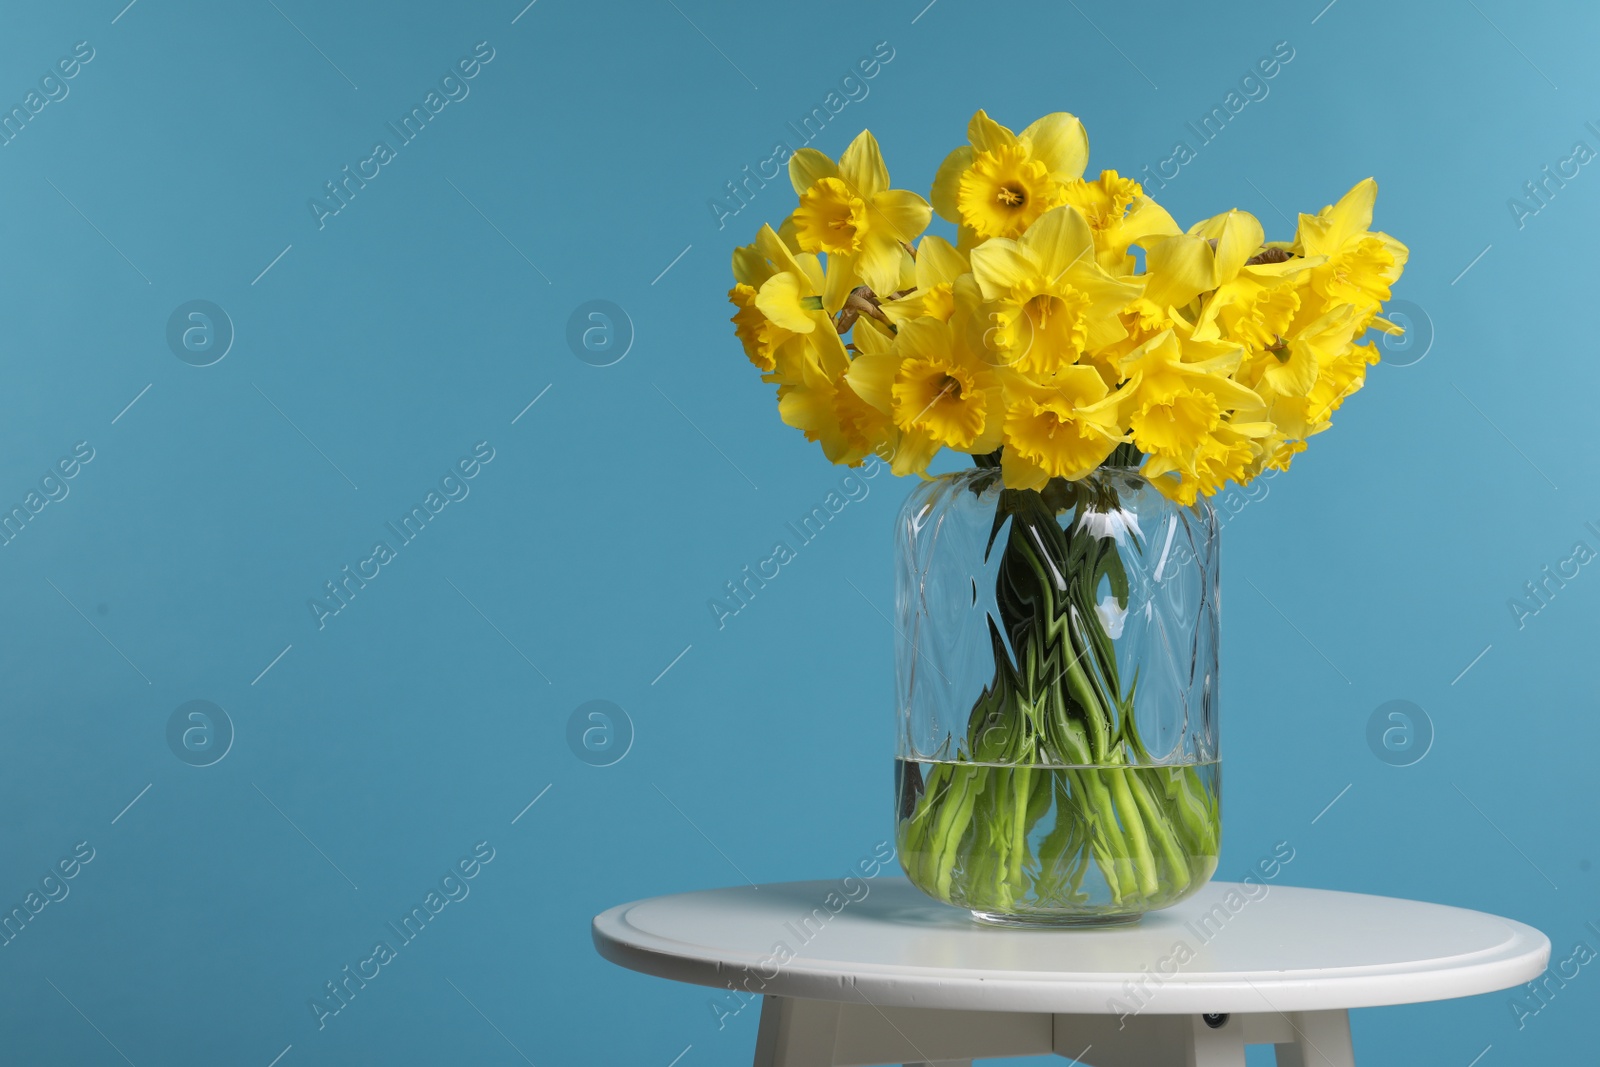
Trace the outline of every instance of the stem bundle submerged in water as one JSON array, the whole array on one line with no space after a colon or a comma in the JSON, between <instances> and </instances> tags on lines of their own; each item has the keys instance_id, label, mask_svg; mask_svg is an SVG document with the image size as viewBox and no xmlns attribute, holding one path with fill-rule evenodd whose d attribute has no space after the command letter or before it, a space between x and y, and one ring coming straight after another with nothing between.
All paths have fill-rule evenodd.
<instances>
[{"instance_id":1,"label":"stem bundle submerged in water","mask_svg":"<svg viewBox=\"0 0 1600 1067\"><path fill-rule=\"evenodd\" d=\"M995 617L988 620L995 675L971 710L963 744L951 758L898 760L899 851L910 878L929 894L997 921L1050 923L1128 919L1175 902L1205 882L1215 868L1219 845L1218 765L1214 762L1155 763L1138 734L1135 707L1138 671L1123 687L1106 618L1128 609L1129 583L1118 540L1142 551L1136 526L1119 525L1121 510L1114 481L1053 482L1042 490L1001 490L987 552L1000 552ZM1073 514L1065 529L1056 516Z\"/></svg>"}]
</instances>

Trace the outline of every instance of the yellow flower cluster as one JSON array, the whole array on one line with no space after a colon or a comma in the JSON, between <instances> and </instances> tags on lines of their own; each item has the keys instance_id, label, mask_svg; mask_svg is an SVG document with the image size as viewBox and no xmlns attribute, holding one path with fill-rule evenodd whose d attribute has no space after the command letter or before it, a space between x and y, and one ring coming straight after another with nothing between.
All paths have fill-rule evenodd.
<instances>
[{"instance_id":1,"label":"yellow flower cluster","mask_svg":"<svg viewBox=\"0 0 1600 1067\"><path fill-rule=\"evenodd\" d=\"M837 463L857 465L876 453L898 473L923 473L942 447L983 457L998 453L1005 485L1039 489L1051 478L1082 479L1127 444L1138 451L1146 477L1183 504L1288 463L1361 385L1378 348L1361 340L1368 329L1397 332L1379 313L1408 257L1406 245L1370 227L1377 184L1368 178L1316 215L1301 215L1294 241L1266 243L1258 219L1235 209L1182 229L1137 183L1109 170L1085 180L1089 143L1080 121L1065 112L1045 116L1017 134L978 111L968 126L969 144L952 151L934 177L930 203L892 186L875 137L863 131L836 161L802 148L788 162L799 205L776 231L764 225L754 243L734 251L733 324L749 358L778 389L780 414ZM925 232L935 211L958 228L955 243Z\"/></svg>"}]
</instances>

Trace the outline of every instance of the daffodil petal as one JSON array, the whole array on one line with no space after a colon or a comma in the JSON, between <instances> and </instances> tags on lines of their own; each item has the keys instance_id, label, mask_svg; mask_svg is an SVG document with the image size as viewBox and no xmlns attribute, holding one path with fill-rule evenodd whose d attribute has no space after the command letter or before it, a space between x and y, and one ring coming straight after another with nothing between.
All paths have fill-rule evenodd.
<instances>
[{"instance_id":1,"label":"daffodil petal","mask_svg":"<svg viewBox=\"0 0 1600 1067\"><path fill-rule=\"evenodd\" d=\"M973 116L968 125L968 137L972 148L979 152L992 151L1016 144L1016 137L1010 129L995 122L981 108Z\"/></svg>"},{"instance_id":2,"label":"daffodil petal","mask_svg":"<svg viewBox=\"0 0 1600 1067\"><path fill-rule=\"evenodd\" d=\"M1236 210L1226 213L1218 240L1216 253L1218 279L1223 282L1230 281L1237 275L1244 262L1259 250L1264 240L1264 231L1259 221L1252 214Z\"/></svg>"},{"instance_id":3,"label":"daffodil petal","mask_svg":"<svg viewBox=\"0 0 1600 1067\"><path fill-rule=\"evenodd\" d=\"M920 475L924 473L932 459L942 446L938 443L921 434L903 433L900 438L899 446L895 451L891 460L891 472L897 476L915 473Z\"/></svg>"},{"instance_id":4,"label":"daffodil petal","mask_svg":"<svg viewBox=\"0 0 1600 1067\"><path fill-rule=\"evenodd\" d=\"M1094 307L1092 315L1118 327L1114 337L1126 336L1116 313L1133 300L1137 299L1144 294L1143 278L1114 278L1096 266L1087 269L1079 270L1072 277L1073 286L1089 297Z\"/></svg>"},{"instance_id":5,"label":"daffodil petal","mask_svg":"<svg viewBox=\"0 0 1600 1067\"><path fill-rule=\"evenodd\" d=\"M1300 345L1290 345L1287 351L1288 359L1281 361L1275 357L1269 357L1261 378L1271 390L1285 396L1306 396L1315 384L1319 373L1318 362L1314 352Z\"/></svg>"},{"instance_id":6,"label":"daffodil petal","mask_svg":"<svg viewBox=\"0 0 1600 1067\"><path fill-rule=\"evenodd\" d=\"M1152 480L1176 470L1175 465L1167 458L1156 456L1149 456L1141 467L1141 473L1146 477Z\"/></svg>"},{"instance_id":7,"label":"daffodil petal","mask_svg":"<svg viewBox=\"0 0 1600 1067\"><path fill-rule=\"evenodd\" d=\"M1196 352L1203 354L1210 353L1203 358L1187 360L1180 365L1188 372L1210 375L1227 376L1233 374L1243 359L1243 350L1239 345L1223 341L1191 341L1187 347L1191 355Z\"/></svg>"},{"instance_id":8,"label":"daffodil petal","mask_svg":"<svg viewBox=\"0 0 1600 1067\"><path fill-rule=\"evenodd\" d=\"M910 322L900 328L896 338L897 346L901 351L914 352L923 357L946 358L950 351L950 334L945 324L930 317L921 317Z\"/></svg>"},{"instance_id":9,"label":"daffodil petal","mask_svg":"<svg viewBox=\"0 0 1600 1067\"><path fill-rule=\"evenodd\" d=\"M807 389L796 388L783 390L779 395L779 416L786 425L803 430L818 424L825 424L834 417L832 406L820 393Z\"/></svg>"},{"instance_id":10,"label":"daffodil petal","mask_svg":"<svg viewBox=\"0 0 1600 1067\"><path fill-rule=\"evenodd\" d=\"M1003 389L997 385L984 391L985 416L984 429L967 448L968 454L981 455L990 453L1002 446L1005 409Z\"/></svg>"},{"instance_id":11,"label":"daffodil petal","mask_svg":"<svg viewBox=\"0 0 1600 1067\"><path fill-rule=\"evenodd\" d=\"M819 367L830 380L837 381L845 375L852 361L843 339L834 328L830 319L823 311L811 312L814 327L806 343L810 345Z\"/></svg>"},{"instance_id":12,"label":"daffodil petal","mask_svg":"<svg viewBox=\"0 0 1600 1067\"><path fill-rule=\"evenodd\" d=\"M1232 380L1215 375L1204 374L1189 377L1193 384L1198 388L1210 393L1222 408L1231 410L1261 405L1261 399L1255 392Z\"/></svg>"},{"instance_id":13,"label":"daffodil petal","mask_svg":"<svg viewBox=\"0 0 1600 1067\"><path fill-rule=\"evenodd\" d=\"M1014 448L1008 448L1002 453L1001 462L1002 479L1006 488L1019 490L1042 489L1048 482L1050 476L1042 467L1023 456L1020 451Z\"/></svg>"},{"instance_id":14,"label":"daffodil petal","mask_svg":"<svg viewBox=\"0 0 1600 1067\"><path fill-rule=\"evenodd\" d=\"M1042 117L1023 130L1019 136L1032 142L1034 157L1044 162L1053 176L1060 181L1069 181L1081 178L1087 165L1089 150L1087 135L1080 120L1067 112L1057 112Z\"/></svg>"},{"instance_id":15,"label":"daffodil petal","mask_svg":"<svg viewBox=\"0 0 1600 1067\"><path fill-rule=\"evenodd\" d=\"M873 232L865 238L861 252L855 259L854 266L861 279L877 294L886 297L900 288L902 260L907 254L897 241L887 233Z\"/></svg>"},{"instance_id":16,"label":"daffodil petal","mask_svg":"<svg viewBox=\"0 0 1600 1067\"><path fill-rule=\"evenodd\" d=\"M771 271L789 271L799 275L803 275L803 270L789 244L768 225L763 225L756 238L755 245L758 251L772 263Z\"/></svg>"},{"instance_id":17,"label":"daffodil petal","mask_svg":"<svg viewBox=\"0 0 1600 1067\"><path fill-rule=\"evenodd\" d=\"M899 278L895 288L890 292L901 292L914 290L917 286L916 261L914 256L909 249L901 248L902 253L899 257L900 269Z\"/></svg>"},{"instance_id":18,"label":"daffodil petal","mask_svg":"<svg viewBox=\"0 0 1600 1067\"><path fill-rule=\"evenodd\" d=\"M811 333L815 328L815 322L808 310L802 306L803 287L801 278L792 272L784 271L775 274L761 285L755 301L756 307L774 324L796 333Z\"/></svg>"},{"instance_id":19,"label":"daffodil petal","mask_svg":"<svg viewBox=\"0 0 1600 1067\"><path fill-rule=\"evenodd\" d=\"M839 169L835 163L820 151L808 148L802 148L793 154L789 161L789 172L796 194L803 194L817 181L826 177L839 177Z\"/></svg>"},{"instance_id":20,"label":"daffodil petal","mask_svg":"<svg viewBox=\"0 0 1600 1067\"><path fill-rule=\"evenodd\" d=\"M1154 240L1182 234L1182 230L1168 212L1153 200L1147 197L1141 197L1131 207L1121 224L1118 243L1123 246L1134 245L1148 247Z\"/></svg>"},{"instance_id":21,"label":"daffodil petal","mask_svg":"<svg viewBox=\"0 0 1600 1067\"><path fill-rule=\"evenodd\" d=\"M959 196L961 175L973 165L973 149L969 146L961 146L950 153L937 170L930 193L933 208L942 218L954 223L960 223Z\"/></svg>"},{"instance_id":22,"label":"daffodil petal","mask_svg":"<svg viewBox=\"0 0 1600 1067\"><path fill-rule=\"evenodd\" d=\"M1071 403L1081 408L1095 403L1107 397L1108 390L1098 372L1092 367L1081 365L1070 365L1059 369L1045 385L1059 393Z\"/></svg>"},{"instance_id":23,"label":"daffodil petal","mask_svg":"<svg viewBox=\"0 0 1600 1067\"><path fill-rule=\"evenodd\" d=\"M1052 209L1044 214L1030 226L1019 240L1020 246L1036 260L1047 277L1056 277L1083 261L1094 262L1094 243L1093 232L1089 224L1078 210L1069 205Z\"/></svg>"},{"instance_id":24,"label":"daffodil petal","mask_svg":"<svg viewBox=\"0 0 1600 1067\"><path fill-rule=\"evenodd\" d=\"M1259 438L1272 436L1276 431L1276 427L1271 422L1242 422L1236 417L1227 424L1233 432L1252 438Z\"/></svg>"},{"instance_id":25,"label":"daffodil petal","mask_svg":"<svg viewBox=\"0 0 1600 1067\"><path fill-rule=\"evenodd\" d=\"M1403 268L1409 258L1409 248L1403 243L1383 232L1377 232L1372 235L1382 243L1385 248L1394 259L1397 267Z\"/></svg>"},{"instance_id":26,"label":"daffodil petal","mask_svg":"<svg viewBox=\"0 0 1600 1067\"><path fill-rule=\"evenodd\" d=\"M929 235L922 238L918 245L917 264L917 275L920 287L953 282L957 278L968 271L967 259L943 238L936 235Z\"/></svg>"},{"instance_id":27,"label":"daffodil petal","mask_svg":"<svg viewBox=\"0 0 1600 1067\"><path fill-rule=\"evenodd\" d=\"M857 271L856 257L835 256L830 258L822 294L823 309L830 314L838 312L844 305L853 289L860 283L861 279Z\"/></svg>"},{"instance_id":28,"label":"daffodil petal","mask_svg":"<svg viewBox=\"0 0 1600 1067\"><path fill-rule=\"evenodd\" d=\"M1328 218L1336 231L1342 234L1353 234L1370 229L1378 187L1375 179L1368 177L1352 187L1328 213Z\"/></svg>"},{"instance_id":29,"label":"daffodil petal","mask_svg":"<svg viewBox=\"0 0 1600 1067\"><path fill-rule=\"evenodd\" d=\"M1021 249L1016 241L1004 238L996 238L987 241L971 250L972 272L985 300L1001 299L1016 284L1036 272L1033 262Z\"/></svg>"},{"instance_id":30,"label":"daffodil petal","mask_svg":"<svg viewBox=\"0 0 1600 1067\"><path fill-rule=\"evenodd\" d=\"M777 231L777 236L791 253L798 253L800 249L800 244L797 233L797 225L794 217L791 213L780 225Z\"/></svg>"},{"instance_id":31,"label":"daffodil petal","mask_svg":"<svg viewBox=\"0 0 1600 1067\"><path fill-rule=\"evenodd\" d=\"M772 272L772 268L758 247L753 244L748 246L740 246L735 248L732 254L732 271L737 282L753 286L760 285Z\"/></svg>"},{"instance_id":32,"label":"daffodil petal","mask_svg":"<svg viewBox=\"0 0 1600 1067\"><path fill-rule=\"evenodd\" d=\"M857 324L852 334L852 340L860 354L873 354L887 352L891 347L894 335L887 326L869 317L864 317L857 320Z\"/></svg>"},{"instance_id":33,"label":"daffodil petal","mask_svg":"<svg viewBox=\"0 0 1600 1067\"><path fill-rule=\"evenodd\" d=\"M825 272L821 261L817 255L810 253L800 253L795 256L795 260L803 273L805 281L810 292L817 293L823 289L825 282Z\"/></svg>"},{"instance_id":34,"label":"daffodil petal","mask_svg":"<svg viewBox=\"0 0 1600 1067\"><path fill-rule=\"evenodd\" d=\"M1216 287L1215 256L1207 241L1203 238L1181 234L1160 240L1146 250L1147 281L1145 296L1159 308L1182 307L1199 295Z\"/></svg>"},{"instance_id":35,"label":"daffodil petal","mask_svg":"<svg viewBox=\"0 0 1600 1067\"><path fill-rule=\"evenodd\" d=\"M863 130L844 151L838 162L838 174L854 191L857 196L867 199L890 188L887 168L882 158L878 143L870 131Z\"/></svg>"},{"instance_id":36,"label":"daffodil petal","mask_svg":"<svg viewBox=\"0 0 1600 1067\"><path fill-rule=\"evenodd\" d=\"M869 223L874 229L882 225L896 241L911 244L921 235L931 220L931 209L928 203L916 194L907 190L895 189L881 192L871 198L868 209Z\"/></svg>"},{"instance_id":37,"label":"daffodil petal","mask_svg":"<svg viewBox=\"0 0 1600 1067\"><path fill-rule=\"evenodd\" d=\"M845 380L861 399L884 414L892 414L893 399L892 388L902 358L897 354L886 349L878 352L861 352L852 360L845 376Z\"/></svg>"}]
</instances>

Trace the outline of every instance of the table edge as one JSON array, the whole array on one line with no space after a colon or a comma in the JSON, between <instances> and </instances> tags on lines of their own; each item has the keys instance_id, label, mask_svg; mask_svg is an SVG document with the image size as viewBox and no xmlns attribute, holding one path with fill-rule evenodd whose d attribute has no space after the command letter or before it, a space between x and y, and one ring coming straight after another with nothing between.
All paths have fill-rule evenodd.
<instances>
[{"instance_id":1,"label":"table edge","mask_svg":"<svg viewBox=\"0 0 1600 1067\"><path fill-rule=\"evenodd\" d=\"M1060 984L998 972L954 982L938 974L899 970L891 973L864 966L850 974L793 960L767 980L738 963L672 951L664 938L653 944L640 944L607 927L622 924L629 909L657 898L646 898L615 906L593 917L590 934L599 956L617 965L653 976L720 990L817 1000L866 1003L881 1007L919 1007L952 1010L1028 1011L1057 1014L1117 1014L1117 1003L1127 1004L1126 983L1146 976L1138 971L1110 973L1096 979ZM1489 960L1429 968L1424 961L1393 973L1371 972L1341 976L1336 968L1300 978L1283 979L1281 971L1258 971L1233 978L1198 980L1179 973L1161 982L1139 1014L1188 1014L1199 1011L1266 1012L1320 1010L1424 1003L1492 993L1528 982L1545 972L1552 948L1548 936L1535 928L1505 917L1449 905L1433 905L1495 919L1528 941L1527 949ZM1391 899L1370 894L1315 889L1311 892ZM1269 984L1270 998L1251 979Z\"/></svg>"}]
</instances>

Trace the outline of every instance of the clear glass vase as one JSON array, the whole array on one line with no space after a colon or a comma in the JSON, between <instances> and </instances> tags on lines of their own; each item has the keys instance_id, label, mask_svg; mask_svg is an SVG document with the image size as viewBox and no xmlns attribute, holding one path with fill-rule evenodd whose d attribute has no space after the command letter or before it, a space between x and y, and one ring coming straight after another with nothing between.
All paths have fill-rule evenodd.
<instances>
[{"instance_id":1,"label":"clear glass vase","mask_svg":"<svg viewBox=\"0 0 1600 1067\"><path fill-rule=\"evenodd\" d=\"M1219 616L1217 523L1206 501L1183 507L1166 498L1132 467L1104 467L1079 482L1055 480L1039 491L1005 489L998 469L982 467L929 479L913 491L899 515L897 533L897 842L902 865L912 882L933 898L970 910L978 920L1009 925L1093 925L1132 921L1194 893L1214 874L1220 842L1219 767L1216 712Z\"/></svg>"}]
</instances>

